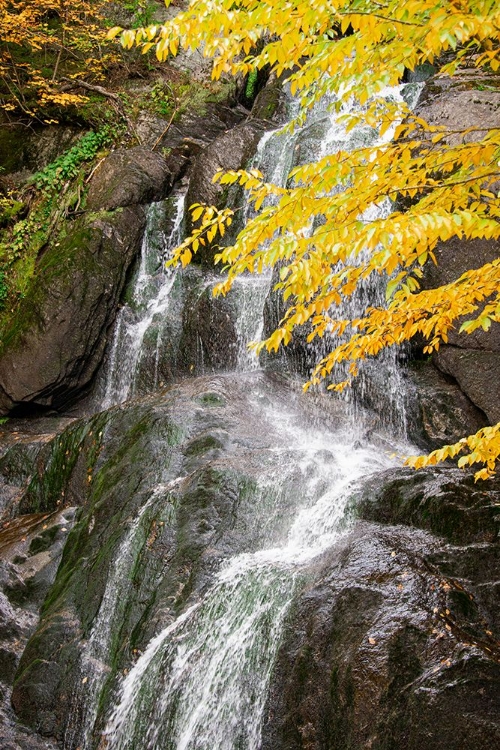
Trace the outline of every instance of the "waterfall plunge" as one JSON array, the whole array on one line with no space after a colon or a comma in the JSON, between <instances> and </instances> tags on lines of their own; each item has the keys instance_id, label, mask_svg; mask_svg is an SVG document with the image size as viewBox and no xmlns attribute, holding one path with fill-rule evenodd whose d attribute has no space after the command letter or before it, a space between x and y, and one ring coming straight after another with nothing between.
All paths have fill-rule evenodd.
<instances>
[{"instance_id":1,"label":"waterfall plunge","mask_svg":"<svg viewBox=\"0 0 500 750\"><path fill-rule=\"evenodd\" d=\"M362 412L356 412L357 423L338 430L303 427L299 404L290 402L286 408L269 393L265 405L255 396L255 410L264 410L270 429L280 434L275 449L281 471L263 475L254 514L269 512L268 502L270 490L285 495L290 511L281 541L225 560L203 596L154 637L118 687L115 704L110 710L102 742L111 750L258 750L267 691L289 606L308 563L334 544L346 526L346 510L356 488L370 475L394 464L387 453L366 440ZM346 135L324 100L310 115L304 125L293 133L274 131L263 137L254 164L265 172L267 179L283 184L293 164L376 140L376 134L371 129ZM151 252L148 238L145 242L133 297L139 311L128 324L123 311L116 329L104 405L119 402L134 394L134 379L146 331L153 319L167 309L173 278L164 278L151 297L146 262ZM120 542L115 557L116 574L111 577L89 639L89 660L94 652L105 662L106 638L119 609L121 570L126 564L149 502ZM244 277L235 284L239 302L238 328L240 345L238 372L257 366L247 353L246 343L262 332L262 311L271 278ZM91 735L102 678L93 678L84 702L89 705L86 714L84 748L92 747ZM393 358L382 363L395 395L402 389ZM168 246L178 240L183 203L179 199L177 221ZM128 357L131 365L126 373L119 365ZM377 294L377 289L363 289L360 295ZM157 208L152 211L149 224L150 236ZM401 403L396 403L394 413L401 412ZM247 219L252 209L246 208Z\"/></svg>"},{"instance_id":2,"label":"waterfall plunge","mask_svg":"<svg viewBox=\"0 0 500 750\"><path fill-rule=\"evenodd\" d=\"M118 701L111 715L105 734L110 750L132 750L139 747L151 750L233 750L237 748L256 750L259 746L261 727L268 686L284 623L297 583L306 564L334 544L341 532L346 506L360 479L392 465L390 458L374 446L362 447L353 434L312 431L302 428L297 413L274 410L267 406L267 417L274 426L278 425L283 442L283 474L278 480L281 491L293 495L299 490L301 508L291 521L282 546L259 549L253 553L244 553L226 561L202 601L194 605L152 640L122 684ZM294 454L293 469L300 469L300 480L287 468L285 454ZM267 488L264 484L260 496L264 502ZM325 453L332 459L325 463ZM290 497L292 506L298 498Z\"/></svg>"}]
</instances>

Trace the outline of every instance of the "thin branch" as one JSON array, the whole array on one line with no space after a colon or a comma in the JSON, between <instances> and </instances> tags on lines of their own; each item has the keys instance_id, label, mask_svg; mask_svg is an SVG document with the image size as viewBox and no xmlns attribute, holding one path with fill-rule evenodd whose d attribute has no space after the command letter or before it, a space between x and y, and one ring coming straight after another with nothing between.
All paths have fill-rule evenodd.
<instances>
[{"instance_id":1,"label":"thin branch","mask_svg":"<svg viewBox=\"0 0 500 750\"><path fill-rule=\"evenodd\" d=\"M62 76L60 80L65 82L70 85L66 88L75 88L79 87L91 91L95 92L109 99L114 105L118 113L125 121L129 130L135 137L139 144L141 144L141 140L137 132L133 123L127 115L124 108L123 102L119 96L101 86L95 84L91 84L81 79L70 79Z\"/></svg>"},{"instance_id":2,"label":"thin branch","mask_svg":"<svg viewBox=\"0 0 500 750\"><path fill-rule=\"evenodd\" d=\"M166 127L157 139L152 147L151 151L154 151L169 130L178 111L178 108L175 108Z\"/></svg>"}]
</instances>

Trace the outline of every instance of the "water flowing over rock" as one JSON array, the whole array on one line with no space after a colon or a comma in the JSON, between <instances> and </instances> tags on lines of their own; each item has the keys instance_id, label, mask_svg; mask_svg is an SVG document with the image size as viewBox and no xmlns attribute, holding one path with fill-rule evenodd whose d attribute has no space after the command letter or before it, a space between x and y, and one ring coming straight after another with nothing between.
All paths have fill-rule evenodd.
<instances>
[{"instance_id":1,"label":"water flowing over rock","mask_svg":"<svg viewBox=\"0 0 500 750\"><path fill-rule=\"evenodd\" d=\"M351 402L321 392L304 394L292 373L304 374L317 353L300 336L292 356L261 367L246 349L284 309L269 276L240 278L228 298L214 299L211 292L217 280L210 251L197 268L165 269L165 263L184 232L185 206L194 201L238 200L243 221L252 214L239 195L226 196L210 182L216 169L254 165L280 185L293 165L346 145L348 137L324 101L295 133L269 129L271 109L294 116L296 105L271 82L255 104L257 117L220 136L199 155L186 186L187 151L175 165L142 148L110 155L89 194L89 206L110 209L81 221L82 237L69 274L70 244L46 250L39 261L46 270L43 293L33 297L33 320L18 325L2 361L0 383L5 383L4 410L20 404L61 407L88 385L104 354L104 363L78 417L15 418L0 428L1 587L0 598L1 711L9 750L335 750L494 750L499 741L498 481L475 485L471 475L449 467L415 472L402 468L398 456L413 451L405 433L421 446L433 447L483 425L495 408L473 397L463 377L444 378L428 361L402 376L398 356L384 357L365 372ZM71 302L77 280L83 298L46 311L41 300L51 298L53 277ZM371 130L351 133L351 146L377 137ZM93 299L92 314L82 318L83 299ZM362 289L366 299L379 300L380 289ZM472 351L492 352L476 342Z\"/></svg>"}]
</instances>

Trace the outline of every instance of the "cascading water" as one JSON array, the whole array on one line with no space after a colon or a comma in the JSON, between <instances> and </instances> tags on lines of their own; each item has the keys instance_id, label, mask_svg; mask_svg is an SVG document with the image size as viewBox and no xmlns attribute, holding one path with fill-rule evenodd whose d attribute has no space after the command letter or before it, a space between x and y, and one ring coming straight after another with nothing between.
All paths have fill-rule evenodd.
<instances>
[{"instance_id":1,"label":"cascading water","mask_svg":"<svg viewBox=\"0 0 500 750\"><path fill-rule=\"evenodd\" d=\"M181 240L185 193L180 193L176 199L172 229L167 237L163 232L162 225L165 220L165 204L152 204L149 210L146 229L142 245L140 264L134 283L131 302L123 306L119 313L114 332L105 379L104 393L100 399L101 408L108 408L115 404L123 402L135 394L137 372L143 349L143 344L149 329L165 314L170 302L170 293L176 277L175 270L163 273L163 260L168 254ZM157 363L159 349L161 345L161 328L156 332L155 357ZM151 385L153 389L158 386L158 374L156 366Z\"/></svg>"},{"instance_id":2,"label":"cascading water","mask_svg":"<svg viewBox=\"0 0 500 750\"><path fill-rule=\"evenodd\" d=\"M268 381L265 399L257 390L252 408L266 416L275 463L263 469L254 512L259 524L266 529L270 494L278 492L285 499L281 506L287 508L286 521L279 537L263 535L255 549L236 554L221 564L199 600L189 601L186 610L154 637L115 691L115 704L108 710L102 745L113 750L258 750L267 691L284 624L298 583L306 573L308 563L334 544L345 527L350 500L366 477L393 464L393 460L381 447L385 443L366 440L367 428L361 411L356 412L357 423L331 429L303 426L300 399L291 397L287 406L273 396L272 381ZM151 245L151 230L143 248L143 255L134 290L135 314L130 306L122 309L112 350L104 406L123 401L135 393L134 379L145 334L154 319L168 308L173 276L151 283L151 254L157 258L158 250ZM99 700L107 675L95 666L106 661L111 633L120 617L120 596L127 579L126 570L134 558L134 541L141 532L142 521L156 498L154 492L118 545L114 560L115 570L110 577L88 643L81 667L85 688L77 698L83 705L79 744L85 750L92 748ZM276 131L263 137L254 163L271 180L283 184L292 165L376 138L375 132L346 134L324 101L312 112L304 126L293 133ZM262 311L271 279L242 278L235 284L239 349L237 373L256 366L246 351L246 343L262 332ZM177 205L177 219L166 248L178 241L183 207L181 197ZM393 359L385 361L395 393L401 388ZM158 221L158 206L150 213L149 229ZM158 357L151 386L158 385ZM128 357L130 368L124 373L123 363ZM360 293L372 295L378 293L370 288ZM74 739L68 738L66 747L74 747ZM393 413L402 412L400 402Z\"/></svg>"},{"instance_id":3,"label":"cascading water","mask_svg":"<svg viewBox=\"0 0 500 750\"><path fill-rule=\"evenodd\" d=\"M92 748L92 732L97 716L99 704L99 698L109 672L106 662L114 632L119 627L127 601L125 592L129 584L129 571L136 559L139 539L144 535L144 526L151 508L161 501L164 514L168 514L170 507L165 501L165 497L175 484L175 480L168 487L162 484L158 485L140 509L136 517L130 523L130 527L122 539L106 582L106 586L99 610L86 641L79 668L80 674L76 692L72 697L72 706L66 731L65 746L77 746L84 750Z\"/></svg>"},{"instance_id":4,"label":"cascading water","mask_svg":"<svg viewBox=\"0 0 500 750\"><path fill-rule=\"evenodd\" d=\"M224 563L204 598L153 639L124 681L105 733L109 749L130 750L140 747L161 750L258 749L267 689L285 618L304 565L333 544L340 534L347 504L359 479L391 465L391 459L373 446L362 448L353 434L313 431L302 428L293 412L271 411L267 408L268 420L279 429L283 441L280 484L282 492L289 493L292 507L300 491L300 509L291 524L282 546L266 548L236 556ZM287 471L287 459L294 472Z\"/></svg>"}]
</instances>

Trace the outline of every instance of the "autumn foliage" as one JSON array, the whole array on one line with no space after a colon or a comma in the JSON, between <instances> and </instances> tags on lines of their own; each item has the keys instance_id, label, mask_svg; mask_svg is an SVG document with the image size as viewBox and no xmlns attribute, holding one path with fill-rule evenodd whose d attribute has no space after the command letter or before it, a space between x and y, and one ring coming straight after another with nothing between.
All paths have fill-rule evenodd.
<instances>
[{"instance_id":1,"label":"autumn foliage","mask_svg":"<svg viewBox=\"0 0 500 750\"><path fill-rule=\"evenodd\" d=\"M358 361L376 355L382 348L399 344L420 333L426 340L425 352L436 351L454 327L466 334L500 320L500 259L464 274L448 285L430 291L419 288L423 264L434 261L436 243L454 238L500 238L498 185L500 152L500 129L450 130L430 125L410 113L403 102L382 98L382 89L399 84L405 72L425 63L432 63L438 76L450 76L462 66L472 67L493 78L500 67L500 4L495 0L317 0L193 0L187 10L162 26L123 32L116 28L125 46L139 45L146 51L153 48L161 61L181 48L201 47L214 61L213 76L244 74L267 66L279 75L290 70L289 86L302 103L302 117L325 93L334 98L337 110L354 97L363 106L363 114L342 113L346 130L361 121L383 133L398 124L391 140L349 152L338 152L292 170L287 188L269 184L261 173L242 171L215 176L223 183L241 183L249 193L257 211L232 246L221 249L218 259L229 272L219 291L226 293L237 275L279 265L279 287L290 305L278 328L260 345L272 351L289 342L295 328L307 323L311 330L309 339L329 337L332 349L316 367L307 386L332 377L339 362L349 362L351 375L356 375ZM476 477L484 478L492 474L500 451L499 425L486 428L456 445L410 461L417 467L462 454L458 464L483 464ZM367 308L359 318L339 320L336 305L374 273L387 278L387 306ZM199 245L223 232L231 218L231 210L193 208L202 225L179 247L176 257L186 264ZM376 218L362 219L364 210L389 200L390 210ZM340 389L346 384L332 382L328 387Z\"/></svg>"},{"instance_id":2,"label":"autumn foliage","mask_svg":"<svg viewBox=\"0 0 500 750\"><path fill-rule=\"evenodd\" d=\"M0 0L0 107L6 112L47 121L50 116L51 108L82 104L86 97L72 91L66 82L61 85L61 77L100 77L106 54L102 49L106 31L100 22L99 9L100 4L94 0Z\"/></svg>"}]
</instances>

